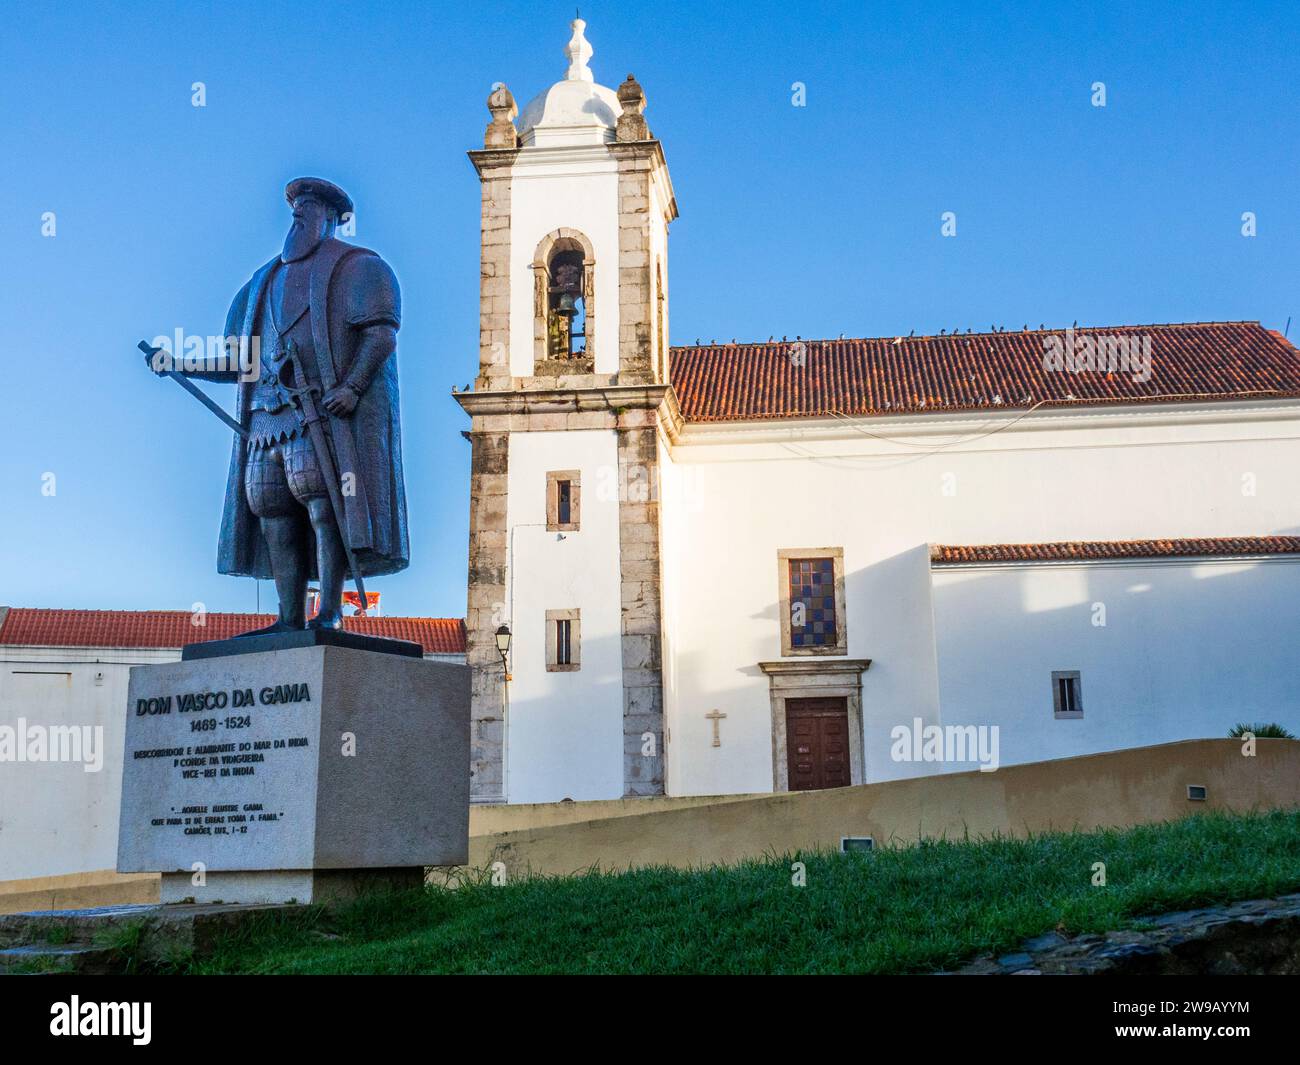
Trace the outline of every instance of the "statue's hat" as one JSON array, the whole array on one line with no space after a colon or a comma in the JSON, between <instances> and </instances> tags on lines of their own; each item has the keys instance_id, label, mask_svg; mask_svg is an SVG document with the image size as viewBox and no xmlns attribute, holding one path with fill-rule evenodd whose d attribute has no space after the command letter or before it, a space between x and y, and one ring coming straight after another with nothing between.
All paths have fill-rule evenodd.
<instances>
[{"instance_id":1,"label":"statue's hat","mask_svg":"<svg viewBox=\"0 0 1300 1065\"><path fill-rule=\"evenodd\" d=\"M286 201L291 204L298 197L304 194L315 195L335 210L340 219L354 212L354 205L350 196L335 184L324 179L313 177L301 177L288 183L285 190Z\"/></svg>"}]
</instances>

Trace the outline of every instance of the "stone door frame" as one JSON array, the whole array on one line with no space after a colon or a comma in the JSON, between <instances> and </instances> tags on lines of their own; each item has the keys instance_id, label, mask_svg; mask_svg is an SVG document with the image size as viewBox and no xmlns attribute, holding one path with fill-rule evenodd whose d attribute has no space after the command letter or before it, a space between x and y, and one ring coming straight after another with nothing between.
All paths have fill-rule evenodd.
<instances>
[{"instance_id":1,"label":"stone door frame","mask_svg":"<svg viewBox=\"0 0 1300 1065\"><path fill-rule=\"evenodd\" d=\"M786 699L844 698L847 706L851 786L865 783L864 741L861 676L871 665L871 659L804 658L792 661L759 662L759 668L768 676L771 712L773 792L789 792Z\"/></svg>"}]
</instances>

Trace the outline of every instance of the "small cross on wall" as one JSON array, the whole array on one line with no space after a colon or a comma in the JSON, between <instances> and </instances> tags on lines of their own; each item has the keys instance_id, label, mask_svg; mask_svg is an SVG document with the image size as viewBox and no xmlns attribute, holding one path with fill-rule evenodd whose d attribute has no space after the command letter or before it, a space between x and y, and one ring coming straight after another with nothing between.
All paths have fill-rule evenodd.
<instances>
[{"instance_id":1,"label":"small cross on wall","mask_svg":"<svg viewBox=\"0 0 1300 1065\"><path fill-rule=\"evenodd\" d=\"M712 747L719 747L721 744L719 730L719 724L721 720L726 718L727 714L721 712L715 709L704 715L704 717L712 722L713 730Z\"/></svg>"}]
</instances>

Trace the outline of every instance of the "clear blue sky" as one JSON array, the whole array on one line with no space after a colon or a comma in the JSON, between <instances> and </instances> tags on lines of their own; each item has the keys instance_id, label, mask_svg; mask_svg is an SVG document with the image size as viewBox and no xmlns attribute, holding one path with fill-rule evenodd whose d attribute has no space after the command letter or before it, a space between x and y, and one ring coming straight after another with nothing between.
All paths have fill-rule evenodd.
<instances>
[{"instance_id":1,"label":"clear blue sky","mask_svg":"<svg viewBox=\"0 0 1300 1065\"><path fill-rule=\"evenodd\" d=\"M253 609L255 582L215 574L215 548L230 434L172 383L146 374L133 345L163 332L219 333L231 295L280 245L289 220L281 191L288 178L313 173L339 182L358 201L358 242L380 251L398 272L406 305L399 350L413 564L404 574L378 581L387 614L458 615L464 610L468 507L467 421L448 393L476 375L479 184L464 152L481 144L491 83L506 80L520 104L561 76L572 5L539 3L3 3L0 7L0 320L7 429L0 455L0 603L19 606ZM1299 6L1288 4L781 4L583 4L597 80L614 86L631 70L648 93L647 120L665 145L682 214L671 236L672 342L937 332L940 328L1255 319L1279 330L1300 308ZM958 236L940 237L942 212L957 212ZM1257 213L1258 237L1240 236L1242 212ZM192 82L206 83L207 107L191 106ZM1090 105L1093 82L1106 83L1107 107ZM41 215L56 212L57 236L42 237ZM793 82L806 84L806 107L791 106ZM42 495L43 474L55 474L55 495ZM209 386L229 404L231 386Z\"/></svg>"}]
</instances>

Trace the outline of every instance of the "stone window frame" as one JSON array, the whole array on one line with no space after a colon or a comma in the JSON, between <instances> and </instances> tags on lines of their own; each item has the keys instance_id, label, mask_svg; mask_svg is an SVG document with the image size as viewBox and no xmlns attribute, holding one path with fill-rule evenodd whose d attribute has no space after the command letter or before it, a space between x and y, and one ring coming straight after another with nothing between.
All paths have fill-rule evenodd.
<instances>
[{"instance_id":1,"label":"stone window frame","mask_svg":"<svg viewBox=\"0 0 1300 1065\"><path fill-rule=\"evenodd\" d=\"M1085 716L1082 698L1081 673L1077 670L1060 670L1051 672L1053 697L1054 719L1061 720L1081 719ZM1076 710L1062 709L1060 680L1071 680L1075 682L1074 688Z\"/></svg>"},{"instance_id":2,"label":"stone window frame","mask_svg":"<svg viewBox=\"0 0 1300 1065\"><path fill-rule=\"evenodd\" d=\"M546 530L564 532L580 530L581 470L566 470L548 471L546 475ZM567 480L570 484L570 521L562 523L559 519L559 499L558 484Z\"/></svg>"},{"instance_id":3,"label":"stone window frame","mask_svg":"<svg viewBox=\"0 0 1300 1065\"><path fill-rule=\"evenodd\" d=\"M566 227L561 227L547 234L537 245L531 267L534 274L534 368L549 361L547 320L548 308L549 262L557 251L580 250L583 254L583 302L585 343L584 358L573 362L595 362L595 260L594 245L581 231Z\"/></svg>"},{"instance_id":4,"label":"stone window frame","mask_svg":"<svg viewBox=\"0 0 1300 1065\"><path fill-rule=\"evenodd\" d=\"M847 621L845 603L844 553L842 547L824 547L808 549L778 549L778 564L779 618L782 656L848 656ZM796 559L807 559L830 558L833 564L837 639L835 644L822 647L792 647L789 561Z\"/></svg>"},{"instance_id":5,"label":"stone window frame","mask_svg":"<svg viewBox=\"0 0 1300 1065\"><path fill-rule=\"evenodd\" d=\"M546 672L575 672L580 670L581 627L580 609L545 610L546 640ZM560 621L570 621L570 662L564 664L558 663L558 640L556 623Z\"/></svg>"},{"instance_id":6,"label":"stone window frame","mask_svg":"<svg viewBox=\"0 0 1300 1065\"><path fill-rule=\"evenodd\" d=\"M771 721L773 792L788 792L788 737L786 701L790 699L821 698L842 698L846 699L849 740L850 785L865 784L865 755L861 675L871 666L871 659L840 659L832 661L778 661L757 663L768 677Z\"/></svg>"}]
</instances>

